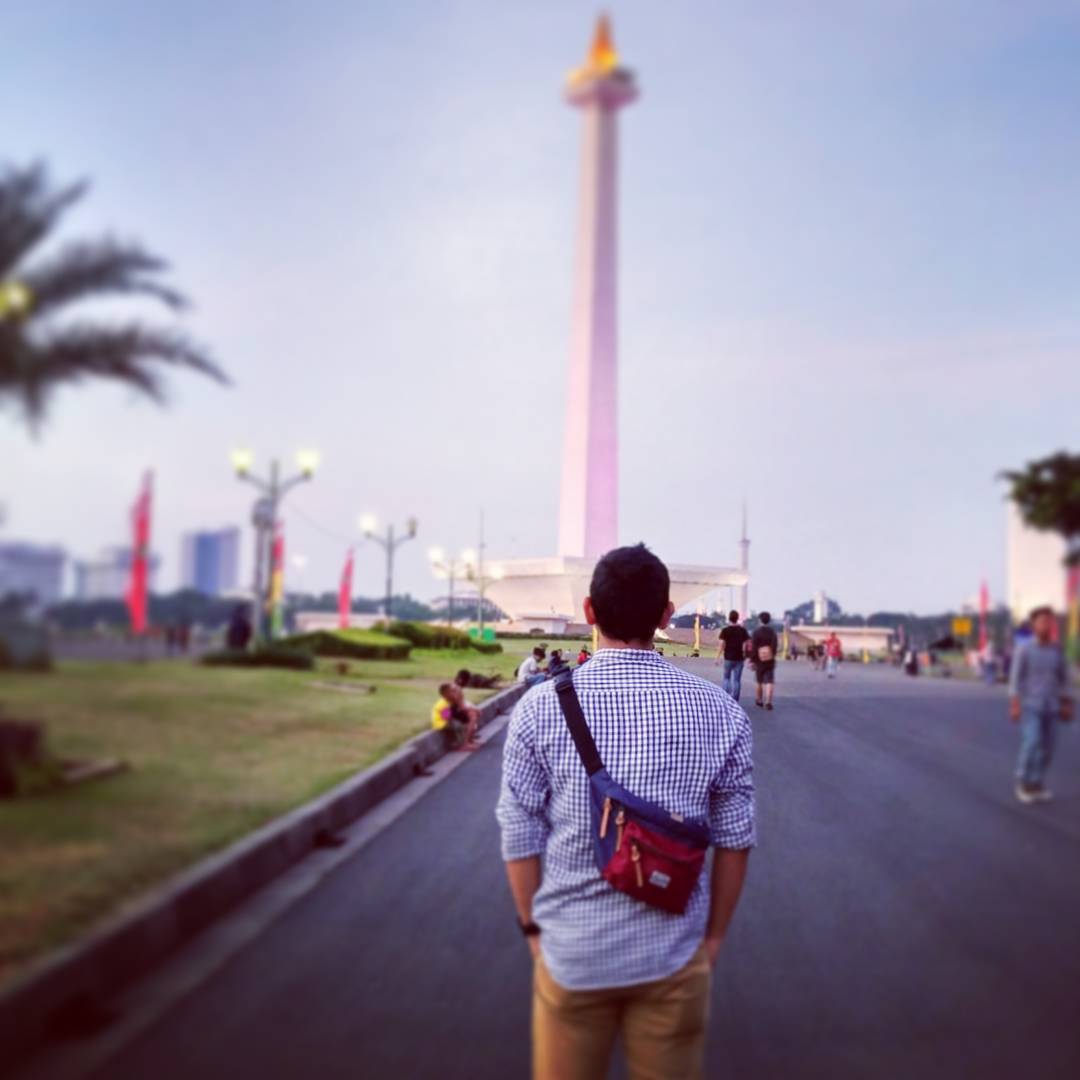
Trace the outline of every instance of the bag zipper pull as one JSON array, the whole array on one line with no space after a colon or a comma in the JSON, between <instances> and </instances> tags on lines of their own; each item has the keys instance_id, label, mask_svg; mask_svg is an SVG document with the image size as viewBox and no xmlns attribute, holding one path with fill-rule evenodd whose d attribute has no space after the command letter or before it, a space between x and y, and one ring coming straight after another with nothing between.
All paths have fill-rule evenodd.
<instances>
[{"instance_id":1,"label":"bag zipper pull","mask_svg":"<svg viewBox=\"0 0 1080 1080\"><path fill-rule=\"evenodd\" d=\"M637 885L640 889L644 884L643 872L641 865L641 854L640 849L636 841L631 841L631 858L634 866Z\"/></svg>"},{"instance_id":2,"label":"bag zipper pull","mask_svg":"<svg viewBox=\"0 0 1080 1080\"><path fill-rule=\"evenodd\" d=\"M608 827L611 809L611 801L610 797L606 797L603 804L603 809L599 832L600 839L605 839Z\"/></svg>"},{"instance_id":3,"label":"bag zipper pull","mask_svg":"<svg viewBox=\"0 0 1080 1080\"><path fill-rule=\"evenodd\" d=\"M615 850L619 851L621 847L625 822L625 813L621 806L616 815L616 845Z\"/></svg>"}]
</instances>

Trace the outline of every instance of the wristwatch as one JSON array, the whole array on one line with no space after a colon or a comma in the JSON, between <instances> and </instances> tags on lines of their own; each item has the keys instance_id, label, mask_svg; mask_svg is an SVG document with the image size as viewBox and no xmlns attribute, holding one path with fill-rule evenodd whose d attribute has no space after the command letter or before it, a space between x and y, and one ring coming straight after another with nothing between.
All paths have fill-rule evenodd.
<instances>
[{"instance_id":1,"label":"wristwatch","mask_svg":"<svg viewBox=\"0 0 1080 1080\"><path fill-rule=\"evenodd\" d=\"M518 922L520 930L525 937L531 937L540 935L541 929L534 921L522 922L519 917Z\"/></svg>"}]
</instances>

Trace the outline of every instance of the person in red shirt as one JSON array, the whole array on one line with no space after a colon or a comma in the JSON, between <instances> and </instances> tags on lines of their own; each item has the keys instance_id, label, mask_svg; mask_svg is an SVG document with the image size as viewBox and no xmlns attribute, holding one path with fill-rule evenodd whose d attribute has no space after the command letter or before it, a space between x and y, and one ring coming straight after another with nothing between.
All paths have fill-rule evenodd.
<instances>
[{"instance_id":1,"label":"person in red shirt","mask_svg":"<svg viewBox=\"0 0 1080 1080\"><path fill-rule=\"evenodd\" d=\"M842 658L843 652L841 642L834 630L826 640L824 644L826 657L826 669L827 677L832 678L836 675L838 663Z\"/></svg>"}]
</instances>

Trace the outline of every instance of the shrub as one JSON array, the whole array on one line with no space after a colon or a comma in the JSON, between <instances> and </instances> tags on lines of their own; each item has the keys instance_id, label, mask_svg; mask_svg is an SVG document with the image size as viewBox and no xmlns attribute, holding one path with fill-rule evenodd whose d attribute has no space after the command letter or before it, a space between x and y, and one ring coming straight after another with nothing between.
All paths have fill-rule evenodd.
<instances>
[{"instance_id":1,"label":"shrub","mask_svg":"<svg viewBox=\"0 0 1080 1080\"><path fill-rule=\"evenodd\" d=\"M496 654L502 652L502 646L495 642L476 641L465 631L443 625L397 620L388 625L387 632L398 638L403 638L411 642L414 647L430 649L451 649L463 651L473 649L483 654Z\"/></svg>"},{"instance_id":2,"label":"shrub","mask_svg":"<svg viewBox=\"0 0 1080 1080\"><path fill-rule=\"evenodd\" d=\"M311 649L299 648L289 643L260 646L253 651L230 649L223 649L205 654L199 659L201 664L209 666L272 667L299 670L312 670L316 664Z\"/></svg>"},{"instance_id":3,"label":"shrub","mask_svg":"<svg viewBox=\"0 0 1080 1080\"><path fill-rule=\"evenodd\" d=\"M319 656L356 659L379 660L408 660L412 647L409 640L377 631L349 629L345 630L321 630L286 638L284 644L290 647L304 649Z\"/></svg>"}]
</instances>

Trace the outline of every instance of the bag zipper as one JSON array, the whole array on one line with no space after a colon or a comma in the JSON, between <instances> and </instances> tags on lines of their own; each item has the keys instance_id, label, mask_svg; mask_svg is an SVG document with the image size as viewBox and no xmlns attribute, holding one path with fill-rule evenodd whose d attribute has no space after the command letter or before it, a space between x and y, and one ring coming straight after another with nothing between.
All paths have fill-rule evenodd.
<instances>
[{"instance_id":1,"label":"bag zipper","mask_svg":"<svg viewBox=\"0 0 1080 1080\"><path fill-rule=\"evenodd\" d=\"M631 859L634 867L637 885L640 889L644 887L644 879L641 864L641 853L639 844L636 840L632 840L630 845L631 851Z\"/></svg>"},{"instance_id":2,"label":"bag zipper","mask_svg":"<svg viewBox=\"0 0 1080 1080\"><path fill-rule=\"evenodd\" d=\"M688 863L695 860L697 856L681 856L670 853L659 848L645 841L634 840L631 844L635 847L639 846L663 859L667 859L675 862Z\"/></svg>"}]
</instances>

